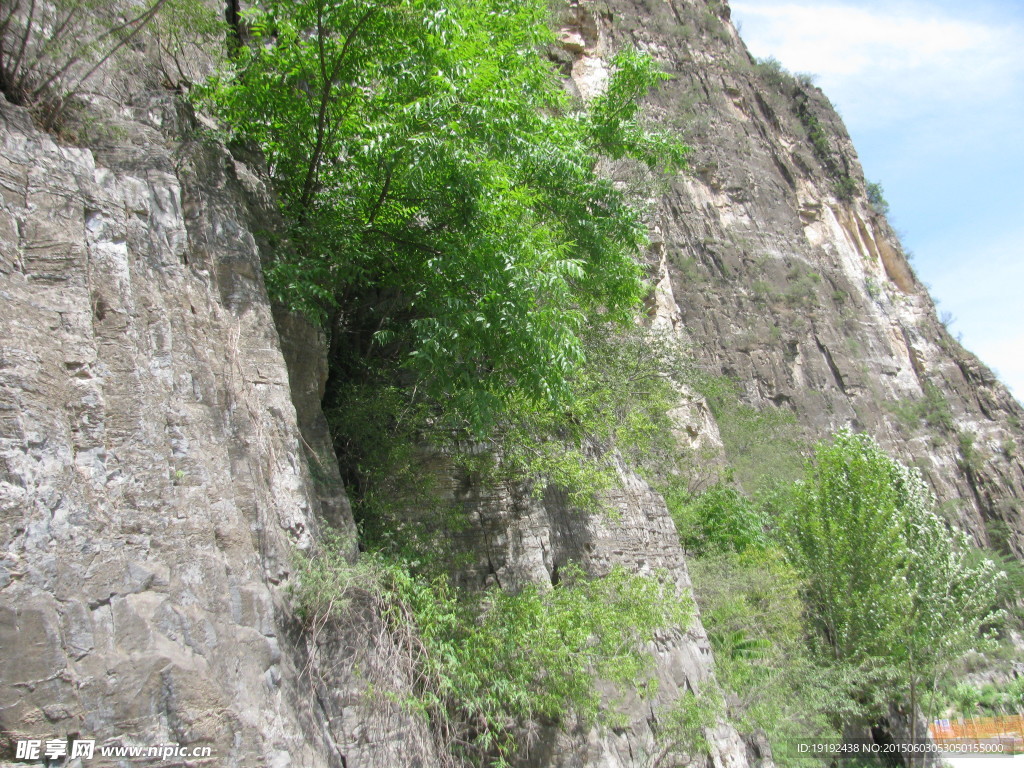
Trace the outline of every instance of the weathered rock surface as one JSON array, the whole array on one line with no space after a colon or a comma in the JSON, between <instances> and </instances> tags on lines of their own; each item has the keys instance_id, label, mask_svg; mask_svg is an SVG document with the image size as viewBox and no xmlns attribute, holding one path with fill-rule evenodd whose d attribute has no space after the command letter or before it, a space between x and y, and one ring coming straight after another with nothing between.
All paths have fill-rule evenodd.
<instances>
[{"instance_id":1,"label":"weathered rock surface","mask_svg":"<svg viewBox=\"0 0 1024 768\"><path fill-rule=\"evenodd\" d=\"M658 235L654 259L665 258L681 326L706 368L737 380L750 404L782 406L795 414L806 436L817 440L844 424L870 433L905 461L920 467L949 515L980 544L1005 545L1024 554L1024 430L1024 411L992 373L954 340L940 322L930 296L916 278L892 228L868 203L862 170L842 122L819 88L753 61L729 20L729 4L715 0L604 0L578 10L602 30L600 46L631 44L654 55L673 76L650 98L648 112L654 122L683 136L695 148L690 172L673 181L664 193L652 192ZM927 397L936 407L909 413Z\"/></svg>"},{"instance_id":2,"label":"weathered rock surface","mask_svg":"<svg viewBox=\"0 0 1024 768\"><path fill-rule=\"evenodd\" d=\"M574 562L593 575L604 575L617 564L636 574L668 573L682 596L690 596L691 586L678 536L663 499L640 478L619 464L620 487L605 498L606 510L588 511L573 507L564 493L549 487L539 498L523 485L507 484L483 490L472 478L450 468L443 459L436 460L435 475L450 479L450 485L438 488L440 498L459 508L458 523L442 535L455 543L453 561L460 563L454 577L462 587L474 590L494 585L514 590L525 584L558 585L559 571ZM617 692L616 710L627 718L624 724L613 729L542 729L520 757L522 766L569 768L580 765L625 768L657 764L657 756L672 745L658 731L664 732L665 716L672 704L688 691L699 694L713 684L714 665L711 649L698 615L687 629L661 633L651 648L657 695L643 699L634 692ZM719 768L747 766L744 744L730 724L723 723L707 737L711 745L710 764ZM694 764L700 764L702 756L694 755Z\"/></svg>"},{"instance_id":3,"label":"weathered rock surface","mask_svg":"<svg viewBox=\"0 0 1024 768\"><path fill-rule=\"evenodd\" d=\"M427 729L386 697L366 697L367 681L402 698L412 677L368 600L354 599L342 625L311 636L294 621L287 592L294 550L313 547L321 520L349 533L353 527L320 405L326 374L322 338L300 319L271 309L261 274L262 232L274 218L261 176L215 143L182 138L191 118L160 97L126 115L117 147L93 150L64 146L34 128L23 111L0 103L0 757L12 738L95 737L102 743L172 743L213 748L212 766L437 766ZM1022 409L990 373L947 335L886 222L867 205L860 168L840 121L817 89L754 67L719 1L615 0L574 6L561 36L566 70L582 97L601 91L608 53L627 41L653 53L675 76L648 105L652 119L683 132L697 148L692 173L651 194L658 207L652 269L662 266L651 322L692 340L706 366L740 380L750 403L790 408L813 437L846 423L868 431L924 470L957 519L981 541L1024 547L1019 501L1024 495ZM617 518L577 512L553 489L539 499L514 486L485 493L453 472L448 494L466 510L470 525L452 534L469 557L456 578L467 587L556 581L558 568L571 560L599 573L618 563L641 572L668 568L682 592L690 588L684 559L663 501L623 466ZM651 764L660 709L682 689L702 690L714 672L708 640L697 620L686 632L667 633L654 644L660 690L654 701L628 700L626 725L615 730L540 734L522 761L530 766L637 768ZM722 444L706 406L693 396L677 413L681 438L696 447ZM748 749L727 722L711 733L713 766L746 766ZM897 410L937 391L949 409L915 424L898 418Z\"/></svg>"},{"instance_id":4,"label":"weathered rock surface","mask_svg":"<svg viewBox=\"0 0 1024 768\"><path fill-rule=\"evenodd\" d=\"M177 743L212 747L216 766L343 765L324 718L299 672L282 585L290 573L293 547L309 548L321 505L306 465L286 368L262 280L254 223L269 200L258 179L217 144L168 141L186 119L167 98L152 103L125 126L130 139L116 149L97 151L62 146L33 128L24 111L0 104L0 294L4 300L0 320L0 726L5 738L95 737L102 743ZM347 506L334 488L329 514L347 515Z\"/></svg>"}]
</instances>

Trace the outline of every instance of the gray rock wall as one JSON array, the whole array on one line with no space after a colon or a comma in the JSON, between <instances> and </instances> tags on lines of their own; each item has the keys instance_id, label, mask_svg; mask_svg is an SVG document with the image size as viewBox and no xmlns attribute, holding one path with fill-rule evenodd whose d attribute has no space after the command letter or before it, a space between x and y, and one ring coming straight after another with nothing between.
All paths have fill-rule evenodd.
<instances>
[{"instance_id":1,"label":"gray rock wall","mask_svg":"<svg viewBox=\"0 0 1024 768\"><path fill-rule=\"evenodd\" d=\"M255 176L214 143L169 140L188 122L168 100L157 100L120 127L127 137L116 149L93 151L65 146L34 129L24 111L0 103L0 511L0 730L5 738L95 737L102 743L177 743L212 747L216 766L335 766L343 764L299 671L282 586L290 573L292 549L310 547L320 505L306 466L285 364L264 288L253 224L267 195Z\"/></svg>"},{"instance_id":2,"label":"gray rock wall","mask_svg":"<svg viewBox=\"0 0 1024 768\"><path fill-rule=\"evenodd\" d=\"M347 620L312 636L292 618L287 590L294 551L314 547L322 520L351 533L352 521L319 405L326 374L322 338L299 318L272 310L262 281L263 231L274 224L273 206L259 174L216 144L196 138L191 119L166 98L143 100L119 119L116 145L92 149L69 147L36 130L23 111L0 103L0 761L13 738L82 736L108 743L179 743L213 748L215 766L438 766L427 729L394 703L410 688L412 672L385 632L370 600L353 599ZM651 177L627 180L648 188L657 211L654 267L662 266L653 321L693 341L706 367L739 379L749 402L790 407L809 436L847 423L868 430L925 471L962 525L984 543L999 534L1020 551L1024 466L1011 445L1024 447L1020 407L982 365L948 337L886 222L867 205L857 158L838 117L818 90L757 71L728 21L728 5L700 0L613 0L573 6L557 53L580 96L600 92L610 52L627 41L649 51L675 75L647 105L652 119L686 136L697 147L691 172L662 187ZM663 501L623 466L618 519L578 512L555 490L538 500L515 486L485 493L451 472L448 494L464 508L469 525L452 533L468 557L455 578L467 587L553 581L558 567L571 559L598 573L618 563L640 572L667 567L683 592L689 588L684 559ZM638 768L654 762L659 710L684 689L701 690L714 675L710 649L698 619L684 632L665 633L653 647L661 693L654 701L628 700L624 727L602 731L541 729L522 761L531 766ZM949 405L950 426L905 425L891 407L924 394L935 386ZM697 399L680 413L680 435L695 444L719 444L713 421ZM729 723L710 734L713 766L745 766L745 747ZM827 153L810 141L807 114L825 129ZM850 200L837 193L836 173L849 175L857 189ZM365 695L369 679L397 699Z\"/></svg>"},{"instance_id":3,"label":"gray rock wall","mask_svg":"<svg viewBox=\"0 0 1024 768\"><path fill-rule=\"evenodd\" d=\"M496 488L483 489L468 475L452 468L441 456L425 463L442 482L438 484L438 496L459 511L455 523L439 537L452 543L455 581L469 591L496 585L512 591L528 583L545 586L559 583L559 571L572 562L594 575L603 575L616 565L638 574L667 573L684 599L691 595L691 585L676 529L661 496L620 462L618 469L620 487L606 496L603 510L591 511L573 507L565 493L550 487L537 497L526 485L505 483ZM615 709L625 720L615 728L586 727L570 724L565 729L543 728L527 739L518 763L529 768L574 768L578 766L601 766L605 768L655 768L682 760L718 768L739 768L747 766L745 746L736 730L725 721L707 733L710 753L685 756L671 752L671 740L664 736L668 710L683 695L714 690L714 659L697 611L689 626L661 632L650 648L658 693L645 699L633 691L608 691L616 698ZM432 517L431 525L445 524Z\"/></svg>"},{"instance_id":4,"label":"gray rock wall","mask_svg":"<svg viewBox=\"0 0 1024 768\"><path fill-rule=\"evenodd\" d=\"M806 437L818 440L842 425L869 432L907 463L918 465L935 489L946 513L981 544L1006 545L1024 554L1024 410L983 364L951 338L886 219L868 204L862 170L842 121L818 87L755 65L729 19L729 3L716 0L606 0L578 6L588 22L575 21L576 29L599 26L604 34L576 57L598 56L604 47L631 44L652 54L672 76L648 101L651 122L682 137L694 148L690 170L666 186L651 177L630 182L649 189L658 234L652 267L664 258L682 331L707 370L738 380L749 404L780 406L794 413ZM898 417L898 409L921 399L931 390L948 407L948 424ZM848 178L848 195L840 188L843 177Z\"/></svg>"}]
</instances>

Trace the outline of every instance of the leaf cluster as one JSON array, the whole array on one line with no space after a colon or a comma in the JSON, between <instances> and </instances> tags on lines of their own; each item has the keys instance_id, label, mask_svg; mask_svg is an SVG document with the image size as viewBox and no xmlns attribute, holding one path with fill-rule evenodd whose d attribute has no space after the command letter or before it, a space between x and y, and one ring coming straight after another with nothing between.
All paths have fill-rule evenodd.
<instances>
[{"instance_id":1,"label":"leaf cluster","mask_svg":"<svg viewBox=\"0 0 1024 768\"><path fill-rule=\"evenodd\" d=\"M608 90L585 108L568 100L542 50L551 39L544 2L405 0L302 0L263 0L248 16L254 44L241 49L231 68L208 85L205 102L237 138L256 142L266 155L290 230L290 247L278 253L268 275L278 297L329 326L335 362L346 366L390 364L448 414L458 414L481 434L488 431L495 413L510 396L554 403L567 399L570 379L585 358L581 334L593 317L625 322L642 297L641 272L633 256L646 239L641 214L613 183L597 175L596 159L633 157L651 165L680 165L686 150L667 138L640 129L636 102L662 77L648 58L626 50L614 57Z\"/></svg>"},{"instance_id":2,"label":"leaf cluster","mask_svg":"<svg viewBox=\"0 0 1024 768\"><path fill-rule=\"evenodd\" d=\"M841 430L828 442L819 444L800 481L772 486L753 501L723 483L701 495L668 496L682 543L699 556L690 565L697 600L716 655L719 679L734 695L733 716L750 728L764 728L775 744L817 733L820 738L838 738L846 724L870 722L896 702L927 703L924 693L971 650L986 649L1017 593L1006 584L1017 570L972 547L963 535L950 530L934 512L935 500L918 473L887 456L871 438Z\"/></svg>"},{"instance_id":3,"label":"leaf cluster","mask_svg":"<svg viewBox=\"0 0 1024 768\"><path fill-rule=\"evenodd\" d=\"M821 633L831 654L838 660L855 664L869 664L876 660L900 670L900 678L912 686L929 679L970 650L986 644L986 628L999 621L1002 613L996 608L997 583L1002 577L992 560L974 558L965 536L951 531L933 511L936 502L918 472L890 458L869 437L840 430L830 444L820 444L804 481L795 487L791 504L780 523L786 554L805 580L805 597L812 622Z\"/></svg>"}]
</instances>

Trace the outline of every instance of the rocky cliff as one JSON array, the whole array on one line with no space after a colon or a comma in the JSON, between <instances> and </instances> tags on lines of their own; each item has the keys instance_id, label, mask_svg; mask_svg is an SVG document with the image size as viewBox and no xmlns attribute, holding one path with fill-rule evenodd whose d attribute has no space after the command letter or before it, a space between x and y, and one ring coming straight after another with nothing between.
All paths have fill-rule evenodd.
<instances>
[{"instance_id":1,"label":"rocky cliff","mask_svg":"<svg viewBox=\"0 0 1024 768\"><path fill-rule=\"evenodd\" d=\"M690 171L653 193L655 234L651 262L661 286L661 312L688 338L706 369L739 381L746 401L758 407L777 406L795 415L804 435L816 440L844 424L871 434L902 459L921 468L951 517L981 544L1007 546L1020 554L1024 545L1020 499L1024 498L1022 408L981 362L958 344L938 319L933 302L912 269L895 233L867 198L865 180L849 136L823 92L808 81L751 58L731 22L728 4L711 0L671 1L579 5L563 31L572 53L570 68L581 93L591 88L606 50L628 43L653 54L673 77L649 101L650 120L681 133L694 148Z\"/></svg>"},{"instance_id":2,"label":"rocky cliff","mask_svg":"<svg viewBox=\"0 0 1024 768\"><path fill-rule=\"evenodd\" d=\"M116 140L79 148L36 129L25 111L2 103L0 170L0 647L0 751L19 738L87 737L110 743L208 745L214 758L189 764L237 766L379 766L440 764L424 725L398 704L412 681L370 604L352 603L347 624L313 638L299 629L288 590L295 553L313 548L324 520L345 531L353 527L319 404L326 376L323 340L300 318L272 310L261 276L275 214L256 161L244 162L213 141L197 138L193 117L169 96L139 98L116 119ZM754 65L728 20L728 5L705 0L614 0L572 7L557 56L582 96L601 86L608 52L628 41L653 54L674 77L648 103L649 119L682 132L696 148L691 171L650 194L656 207L651 263L658 282L656 322L691 341L705 367L740 381L748 402L791 410L808 437L847 423L870 432L925 471L958 520L982 543L998 538L1021 552L1021 408L983 366L948 336L886 222L868 205L856 156L839 119L818 89ZM466 563L456 578L468 587L557 581L557 568L572 560L598 573L618 563L640 572L666 567L682 591L689 585L683 553L664 502L624 466L621 491L611 498L617 518L574 511L555 488L539 499L514 487L485 492L452 472L448 494L465 508L470 525L459 533ZM698 619L684 632L664 633L654 645L659 698L628 701L623 726L603 731L541 729L523 760L534 766L646 766L656 761L659 708L680 690L701 690L713 674L713 658ZM740 766L759 756L724 721L709 731L711 765ZM696 413L693 432L716 443L709 414ZM390 695L368 696L366 680L372 676Z\"/></svg>"},{"instance_id":3,"label":"rocky cliff","mask_svg":"<svg viewBox=\"0 0 1024 768\"><path fill-rule=\"evenodd\" d=\"M212 750L207 764L231 766L378 766L439 764L427 732L399 703L412 681L370 605L353 604L348 622L313 638L299 630L288 591L296 551L310 550L324 521L344 531L353 527L319 405L326 376L323 340L300 318L278 311L276 321L261 277L262 237L275 213L258 173L215 142L194 139L194 119L170 97L152 97L117 120L117 144L91 148L71 147L36 129L26 111L3 104L2 350L0 629L3 750L10 757L18 738L94 738L104 745L179 744ZM461 497L476 522L463 541L474 562L460 578L469 585L547 580L571 559L599 572L618 562L638 571L668 568L682 591L688 589L685 562L663 502L623 467L624 490L611 501L622 513L615 522L574 512L555 491L540 501L515 492ZM544 733L527 759L537 765L635 765L654 756L655 711L681 689L699 690L712 673L711 652L698 620L685 632L660 637L655 650L661 698L629 703L630 724L613 732ZM734 729L723 723L710 736L717 765L744 765L745 750Z\"/></svg>"}]
</instances>

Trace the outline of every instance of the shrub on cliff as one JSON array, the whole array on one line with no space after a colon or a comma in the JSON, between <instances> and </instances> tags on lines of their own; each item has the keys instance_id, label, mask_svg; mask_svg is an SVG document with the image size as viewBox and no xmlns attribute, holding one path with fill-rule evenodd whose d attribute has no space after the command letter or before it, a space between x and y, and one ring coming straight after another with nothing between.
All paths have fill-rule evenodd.
<instances>
[{"instance_id":1,"label":"shrub on cliff","mask_svg":"<svg viewBox=\"0 0 1024 768\"><path fill-rule=\"evenodd\" d=\"M642 129L637 120L637 100L662 77L649 58L625 50L614 57L608 89L585 109L567 97L542 49L552 41L545 2L405 0L262 0L248 17L253 44L240 50L230 70L211 83L208 102L236 138L256 141L266 155L289 227L290 247L281 247L268 275L279 298L327 324L338 376L360 379L367 368L392 364L398 378L480 432L511 395L553 404L567 399L571 376L585 358L580 332L591 322L630 319L642 296L641 273L634 257L646 237L640 214L613 183L596 172L598 158L635 158L651 165L682 163L684 148Z\"/></svg>"},{"instance_id":2,"label":"shrub on cliff","mask_svg":"<svg viewBox=\"0 0 1024 768\"><path fill-rule=\"evenodd\" d=\"M184 79L182 59L187 49L193 57L200 47L208 49L223 32L215 13L201 3L190 0L148 0L142 3L102 0L0 0L0 91L10 102L29 108L46 129L58 127L69 104L126 51L152 45L165 79L181 86Z\"/></svg>"},{"instance_id":3,"label":"shrub on cliff","mask_svg":"<svg viewBox=\"0 0 1024 768\"><path fill-rule=\"evenodd\" d=\"M547 590L528 585L514 593L495 587L475 595L453 587L446 576L434 576L425 566L379 552L362 553L357 564L348 563L338 542L327 536L327 546L315 556L299 556L293 590L298 611L314 645L332 619L345 619L354 599L369 600L401 657L394 663L410 670L414 696L404 704L427 717L444 761L451 757L454 765L503 766L515 754L524 728L544 721L563 726L615 721L616 712L596 686L598 680L641 693L654 690L648 646L658 630L684 630L692 618L692 602L679 596L675 584L663 574L638 577L617 566L600 578L592 578L571 562L560 570L559 584ZM369 680L380 695L390 696L388 680Z\"/></svg>"}]
</instances>

